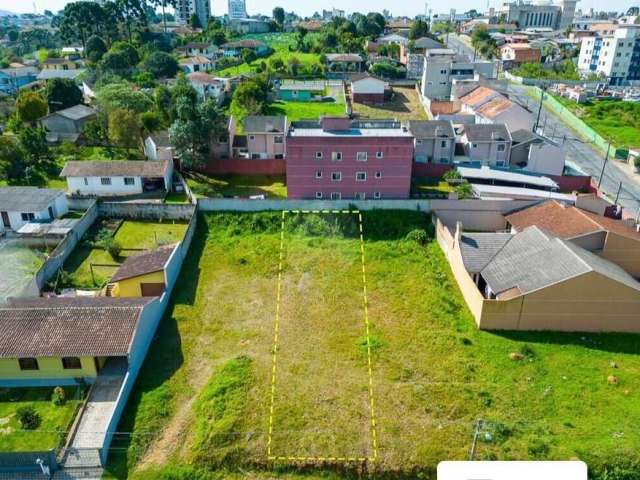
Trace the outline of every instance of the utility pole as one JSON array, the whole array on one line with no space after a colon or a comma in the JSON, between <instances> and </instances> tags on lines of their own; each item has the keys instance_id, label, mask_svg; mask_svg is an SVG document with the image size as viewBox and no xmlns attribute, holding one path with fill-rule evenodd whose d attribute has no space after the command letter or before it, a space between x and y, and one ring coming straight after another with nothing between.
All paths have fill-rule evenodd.
<instances>
[{"instance_id":1,"label":"utility pole","mask_svg":"<svg viewBox=\"0 0 640 480\"><path fill-rule=\"evenodd\" d=\"M611 141L609 140L603 165L597 187L599 191L601 185L605 170L606 165L609 157L609 153L611 145Z\"/></svg>"},{"instance_id":2,"label":"utility pole","mask_svg":"<svg viewBox=\"0 0 640 480\"><path fill-rule=\"evenodd\" d=\"M534 125L533 132L536 133L538 128L539 123L542 109L545 92L545 88L543 86L541 89L541 96L536 121Z\"/></svg>"},{"instance_id":3,"label":"utility pole","mask_svg":"<svg viewBox=\"0 0 640 480\"><path fill-rule=\"evenodd\" d=\"M619 195L620 195L622 187L622 181L619 182L619 187L617 191L614 203L616 206L618 203Z\"/></svg>"}]
</instances>

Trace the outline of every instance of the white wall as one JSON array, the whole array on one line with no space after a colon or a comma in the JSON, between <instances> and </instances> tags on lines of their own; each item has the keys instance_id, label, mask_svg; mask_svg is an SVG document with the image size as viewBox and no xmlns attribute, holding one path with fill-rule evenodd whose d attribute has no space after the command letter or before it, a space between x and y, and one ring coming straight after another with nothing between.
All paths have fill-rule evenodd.
<instances>
[{"instance_id":1,"label":"white wall","mask_svg":"<svg viewBox=\"0 0 640 480\"><path fill-rule=\"evenodd\" d=\"M549 144L546 142L540 145L535 144L530 146L529 160L524 170L534 172L550 175L562 175L565 163L565 152L563 147Z\"/></svg>"},{"instance_id":2,"label":"white wall","mask_svg":"<svg viewBox=\"0 0 640 480\"><path fill-rule=\"evenodd\" d=\"M10 220L12 230L16 231L29 222L22 219L22 213L34 213L34 221L47 222L51 219L49 214L48 207L43 210L36 212L27 210L15 211L11 211L7 212ZM54 218L59 218L68 212L68 206L66 196L61 193L49 206L53 207L54 214ZM2 230L1 221L0 222L0 232Z\"/></svg>"},{"instance_id":3,"label":"white wall","mask_svg":"<svg viewBox=\"0 0 640 480\"><path fill-rule=\"evenodd\" d=\"M384 94L384 82L373 78L365 78L363 79L352 83L352 93L363 94Z\"/></svg>"},{"instance_id":4,"label":"white wall","mask_svg":"<svg viewBox=\"0 0 640 480\"><path fill-rule=\"evenodd\" d=\"M68 177L67 178L68 191L73 194L78 192L82 195L111 196L120 195L132 195L142 193L142 182L140 177L134 177L134 185L124 185L124 177L111 177L111 185L101 185L101 177ZM87 185L85 185L85 178L87 181Z\"/></svg>"}]
</instances>

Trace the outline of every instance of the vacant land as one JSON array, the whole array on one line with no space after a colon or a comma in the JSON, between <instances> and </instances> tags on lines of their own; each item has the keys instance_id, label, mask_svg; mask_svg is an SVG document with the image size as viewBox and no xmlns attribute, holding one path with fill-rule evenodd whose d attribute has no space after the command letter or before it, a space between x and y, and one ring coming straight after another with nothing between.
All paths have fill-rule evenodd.
<instances>
[{"instance_id":1,"label":"vacant land","mask_svg":"<svg viewBox=\"0 0 640 480\"><path fill-rule=\"evenodd\" d=\"M80 400L79 396L81 392L75 387L64 387L67 400L62 406L55 406L51 400L53 389L48 387L26 387L24 388L0 388L0 451L42 451L57 448L64 437L72 421ZM23 430L16 413L20 407L33 407L39 415L41 420L40 424L34 430Z\"/></svg>"},{"instance_id":2,"label":"vacant land","mask_svg":"<svg viewBox=\"0 0 640 480\"><path fill-rule=\"evenodd\" d=\"M283 199L287 197L287 191L284 176L280 175L206 175L194 173L189 173L187 180L189 187L196 197L208 197L212 198L231 197L247 197L257 195L263 195L267 198L279 198Z\"/></svg>"},{"instance_id":3,"label":"vacant land","mask_svg":"<svg viewBox=\"0 0 640 480\"><path fill-rule=\"evenodd\" d=\"M358 103L353 103L353 111L359 118L380 119L395 119L400 120L423 119L427 119L427 115L419 99L417 91L411 87L393 87L393 98L379 106L371 106Z\"/></svg>"},{"instance_id":4,"label":"vacant land","mask_svg":"<svg viewBox=\"0 0 640 480\"><path fill-rule=\"evenodd\" d=\"M322 116L344 116L346 113L344 104L335 102L303 102L277 101L270 104L268 108L267 114L272 115L286 115L289 121L294 121L306 119L316 120Z\"/></svg>"},{"instance_id":5,"label":"vacant land","mask_svg":"<svg viewBox=\"0 0 640 480\"><path fill-rule=\"evenodd\" d=\"M424 196L426 197L431 196L448 196L449 193L455 190L449 183L438 178L430 177L417 177L412 179L411 186L411 194L419 197Z\"/></svg>"},{"instance_id":6,"label":"vacant land","mask_svg":"<svg viewBox=\"0 0 640 480\"><path fill-rule=\"evenodd\" d=\"M8 297L18 295L29 283L35 274L44 263L46 261L47 255L44 249L33 249L7 240L5 241L0 241L0 303L4 302Z\"/></svg>"},{"instance_id":7,"label":"vacant land","mask_svg":"<svg viewBox=\"0 0 640 480\"><path fill-rule=\"evenodd\" d=\"M109 472L118 478L158 478L158 468L176 472L181 468L230 471L239 475L247 469L269 469L302 464L322 469L337 463L353 473L362 470L408 478L433 478L436 465L442 459L467 459L477 420L482 419L476 459L586 459L597 474L605 462L632 471L638 463L640 407L636 388L640 379L640 343L637 335L614 335L490 332L479 332L461 297L441 250L432 239L422 242L419 230L433 234L427 215L421 212L377 211L363 213L364 245L370 334L367 340L363 317L361 253L353 222L340 215L287 215L284 227L281 302L278 349L273 350L280 252L282 215L277 212L248 214L221 213L203 215L174 296L174 305L164 320L144 366L119 430L134 433L115 440ZM373 451L367 379L367 345L371 350L378 458L374 461L354 462L326 459L333 456L370 456ZM269 414L274 350L278 354L274 406L272 445L274 456L303 457L268 462ZM620 380L615 386L606 381L612 373Z\"/></svg>"}]
</instances>

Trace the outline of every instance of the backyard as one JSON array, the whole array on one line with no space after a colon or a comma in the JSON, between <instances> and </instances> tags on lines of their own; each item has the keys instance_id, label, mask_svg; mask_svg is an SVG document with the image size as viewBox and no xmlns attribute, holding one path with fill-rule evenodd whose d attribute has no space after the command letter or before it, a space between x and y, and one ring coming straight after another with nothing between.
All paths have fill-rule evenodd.
<instances>
[{"instance_id":1,"label":"backyard","mask_svg":"<svg viewBox=\"0 0 640 480\"><path fill-rule=\"evenodd\" d=\"M287 199L287 192L284 175L207 175L191 172L187 176L188 186L196 197L207 197L211 198L230 197L246 197L258 195L265 195L265 198Z\"/></svg>"},{"instance_id":2,"label":"backyard","mask_svg":"<svg viewBox=\"0 0 640 480\"><path fill-rule=\"evenodd\" d=\"M76 387L64 387L66 402L62 405L55 405L52 401L53 387L25 387L21 388L0 388L0 452L13 451L43 451L57 448L68 430L80 401L81 390ZM23 429L18 419L17 410L23 407L33 407L40 417L40 422L36 429Z\"/></svg>"},{"instance_id":3,"label":"backyard","mask_svg":"<svg viewBox=\"0 0 640 480\"><path fill-rule=\"evenodd\" d=\"M30 248L21 244L17 241L5 240L0 240L0 304L4 302L8 297L18 295L29 283L46 260L47 254L45 249Z\"/></svg>"},{"instance_id":4,"label":"backyard","mask_svg":"<svg viewBox=\"0 0 640 480\"><path fill-rule=\"evenodd\" d=\"M418 93L415 88L393 86L394 97L380 106L374 105L366 105L359 103L353 103L353 111L358 117L372 119L396 119L400 121L413 120L422 120L428 118L425 110L420 101Z\"/></svg>"},{"instance_id":5,"label":"backyard","mask_svg":"<svg viewBox=\"0 0 640 480\"><path fill-rule=\"evenodd\" d=\"M187 223L174 223L170 221L164 223L124 220L114 220L100 219L87 233L64 264L64 274L55 282L59 282L58 287L95 289L102 287L115 272L119 266L128 256L144 250L153 249L160 245L175 243L181 241L187 228ZM115 260L111 255L100 243L103 236L110 236L119 243L122 249Z\"/></svg>"},{"instance_id":6,"label":"backyard","mask_svg":"<svg viewBox=\"0 0 640 480\"><path fill-rule=\"evenodd\" d=\"M281 101L275 101L269 105L266 113L269 115L286 115L289 121L294 121L306 119L316 120L322 116L342 116L346 115L344 102L303 102Z\"/></svg>"},{"instance_id":7,"label":"backyard","mask_svg":"<svg viewBox=\"0 0 640 480\"><path fill-rule=\"evenodd\" d=\"M114 478L160 478L160 470L183 473L183 478L198 478L196 469L219 470L225 478L273 478L272 468L285 479L288 465L317 468L318 478L340 478L365 471L402 478L433 478L439 460L467 460L475 429L479 432L476 459L583 459L591 465L593 478L604 479L603 464L614 465L622 472L638 468L640 406L636 390L640 377L640 341L633 335L479 332L434 238L428 215L413 211L374 211L362 213L363 239L359 235L360 221L357 214L223 213L201 215L194 240L176 288L172 307L161 324L118 430L131 433L115 438L108 471ZM619 379L615 385L606 380L612 373Z\"/></svg>"}]
</instances>

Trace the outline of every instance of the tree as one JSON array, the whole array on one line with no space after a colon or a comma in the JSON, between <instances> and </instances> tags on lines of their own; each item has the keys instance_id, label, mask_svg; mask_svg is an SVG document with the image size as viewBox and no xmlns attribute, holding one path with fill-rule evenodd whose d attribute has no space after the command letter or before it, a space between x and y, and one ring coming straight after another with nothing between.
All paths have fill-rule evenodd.
<instances>
[{"instance_id":1,"label":"tree","mask_svg":"<svg viewBox=\"0 0 640 480\"><path fill-rule=\"evenodd\" d=\"M119 146L127 148L134 148L138 143L140 139L140 124L136 112L126 109L115 109L108 114L108 134L110 141Z\"/></svg>"},{"instance_id":2,"label":"tree","mask_svg":"<svg viewBox=\"0 0 640 480\"><path fill-rule=\"evenodd\" d=\"M88 61L95 64L99 62L107 51L107 47L106 44L102 38L96 35L92 35L87 41L85 49L85 56Z\"/></svg>"},{"instance_id":3,"label":"tree","mask_svg":"<svg viewBox=\"0 0 640 480\"><path fill-rule=\"evenodd\" d=\"M281 27L284 23L285 17L285 12L283 8L281 7L275 7L272 13L274 21Z\"/></svg>"},{"instance_id":4,"label":"tree","mask_svg":"<svg viewBox=\"0 0 640 480\"><path fill-rule=\"evenodd\" d=\"M152 111L147 111L149 112L144 112L139 115L140 124L144 130L148 133L152 133L156 132L161 129L163 121L162 117L159 113Z\"/></svg>"},{"instance_id":5,"label":"tree","mask_svg":"<svg viewBox=\"0 0 640 480\"><path fill-rule=\"evenodd\" d=\"M417 19L413 24L410 29L409 34L409 39L414 40L427 36L429 33L429 27L428 23L421 19Z\"/></svg>"},{"instance_id":6,"label":"tree","mask_svg":"<svg viewBox=\"0 0 640 480\"><path fill-rule=\"evenodd\" d=\"M74 106L82 102L83 98L82 92L72 79L67 79L57 78L55 79L48 80L44 90L44 94L49 107L50 112L53 112Z\"/></svg>"},{"instance_id":7,"label":"tree","mask_svg":"<svg viewBox=\"0 0 640 480\"><path fill-rule=\"evenodd\" d=\"M141 113L153 109L153 103L151 98L141 91L133 89L130 83L115 83L104 86L97 91L95 101L100 111L108 117L112 111L121 109L133 111L137 113Z\"/></svg>"},{"instance_id":8,"label":"tree","mask_svg":"<svg viewBox=\"0 0 640 480\"><path fill-rule=\"evenodd\" d=\"M13 136L2 135L0 138L0 179L7 180L19 178L24 175L24 155L17 140Z\"/></svg>"},{"instance_id":9,"label":"tree","mask_svg":"<svg viewBox=\"0 0 640 480\"><path fill-rule=\"evenodd\" d=\"M247 48L244 48L241 52L241 56L244 62L248 64L254 61L257 57L256 53L252 50Z\"/></svg>"},{"instance_id":10,"label":"tree","mask_svg":"<svg viewBox=\"0 0 640 480\"><path fill-rule=\"evenodd\" d=\"M16 111L19 117L23 122L32 123L46 115L48 110L46 101L39 93L27 90L21 91L16 100Z\"/></svg>"},{"instance_id":11,"label":"tree","mask_svg":"<svg viewBox=\"0 0 640 480\"><path fill-rule=\"evenodd\" d=\"M155 88L153 101L156 109L165 119L169 119L171 117L172 101L172 97L171 92L168 87L162 85Z\"/></svg>"},{"instance_id":12,"label":"tree","mask_svg":"<svg viewBox=\"0 0 640 480\"><path fill-rule=\"evenodd\" d=\"M10 42L15 42L18 40L19 36L19 32L16 30L10 30L7 35Z\"/></svg>"},{"instance_id":13,"label":"tree","mask_svg":"<svg viewBox=\"0 0 640 480\"><path fill-rule=\"evenodd\" d=\"M105 23L105 12L99 4L95 2L78 1L69 3L65 6L60 20L56 22L52 22L52 26L58 26L62 38L67 41L80 41L85 51L87 39L93 34L98 33L100 29Z\"/></svg>"},{"instance_id":14,"label":"tree","mask_svg":"<svg viewBox=\"0 0 640 480\"><path fill-rule=\"evenodd\" d=\"M155 78L170 78L175 76L179 70L179 65L176 59L171 55L165 52L159 51L155 51L145 58L145 59L142 63L142 67L151 73Z\"/></svg>"},{"instance_id":15,"label":"tree","mask_svg":"<svg viewBox=\"0 0 640 480\"><path fill-rule=\"evenodd\" d=\"M200 23L199 17L198 17L195 13L191 15L189 19L189 24L193 29L197 29L202 27Z\"/></svg>"},{"instance_id":16,"label":"tree","mask_svg":"<svg viewBox=\"0 0 640 480\"><path fill-rule=\"evenodd\" d=\"M115 52L123 54L123 55L128 66L133 67L139 63L140 59L138 52L132 44L128 42L118 41L113 44L109 52Z\"/></svg>"},{"instance_id":17,"label":"tree","mask_svg":"<svg viewBox=\"0 0 640 480\"><path fill-rule=\"evenodd\" d=\"M18 136L22 149L30 164L34 164L44 160L50 159L50 154L48 144L46 138L46 131L41 127L36 128L24 128L19 131Z\"/></svg>"},{"instance_id":18,"label":"tree","mask_svg":"<svg viewBox=\"0 0 640 480\"><path fill-rule=\"evenodd\" d=\"M289 58L288 63L288 67L289 73L293 76L297 76L299 72L299 69L301 64L300 60L297 57L293 56Z\"/></svg>"},{"instance_id":19,"label":"tree","mask_svg":"<svg viewBox=\"0 0 640 480\"><path fill-rule=\"evenodd\" d=\"M132 76L132 81L141 88L152 88L156 87L157 83L155 77L151 72L147 71L140 71Z\"/></svg>"},{"instance_id":20,"label":"tree","mask_svg":"<svg viewBox=\"0 0 640 480\"><path fill-rule=\"evenodd\" d=\"M242 112L248 115L256 115L264 113L267 107L269 86L267 80L259 77L255 77L240 84L236 89L233 95L231 109L237 113Z\"/></svg>"}]
</instances>

